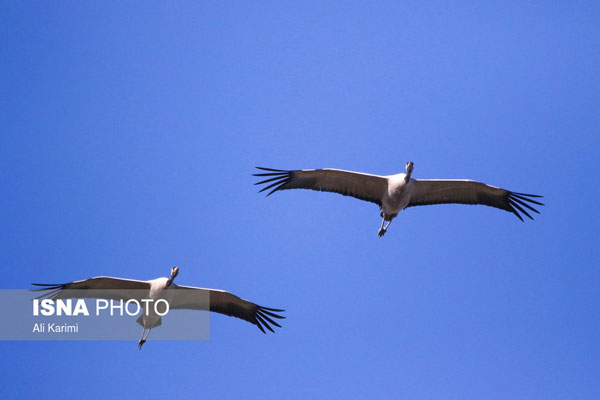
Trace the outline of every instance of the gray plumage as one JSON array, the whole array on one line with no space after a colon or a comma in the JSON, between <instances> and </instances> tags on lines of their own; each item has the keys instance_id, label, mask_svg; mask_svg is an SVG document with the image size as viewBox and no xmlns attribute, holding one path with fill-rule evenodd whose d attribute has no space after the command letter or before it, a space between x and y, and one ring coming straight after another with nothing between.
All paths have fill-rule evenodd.
<instances>
[{"instance_id":1,"label":"gray plumage","mask_svg":"<svg viewBox=\"0 0 600 400\"><path fill-rule=\"evenodd\" d=\"M415 164L409 161L406 165L406 173L387 176L382 176L335 169L289 170L280 170L260 167L256 167L263 172L252 175L267 178L254 184L265 185L259 192L269 190L267 197L279 190L298 189L309 189L318 191L333 192L378 204L381 209L382 223L378 236L383 236L392 220L403 209L416 206L453 203L458 204L486 205L511 212L523 222L523 215L533 220L530 212L540 213L531 205L544 205L535 199L543 196L513 192L472 180L423 180L410 178ZM385 221L389 222L384 228Z\"/></svg>"}]
</instances>

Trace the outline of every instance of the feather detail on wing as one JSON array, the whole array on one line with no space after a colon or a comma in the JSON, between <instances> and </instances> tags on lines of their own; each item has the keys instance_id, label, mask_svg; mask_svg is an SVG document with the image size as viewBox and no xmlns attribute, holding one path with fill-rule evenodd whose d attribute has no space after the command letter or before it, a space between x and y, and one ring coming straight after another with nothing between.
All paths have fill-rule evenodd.
<instances>
[{"instance_id":1,"label":"feather detail on wing","mask_svg":"<svg viewBox=\"0 0 600 400\"><path fill-rule=\"evenodd\" d=\"M238 297L226 291L185 286L176 286L176 290L170 305L171 309L183 309L206 310L209 304L210 311L242 319L255 325L264 333L266 333L265 328L274 333L272 326L282 327L272 319L283 319L283 316L276 314L285 310L263 307Z\"/></svg>"},{"instance_id":2,"label":"feather detail on wing","mask_svg":"<svg viewBox=\"0 0 600 400\"><path fill-rule=\"evenodd\" d=\"M132 298L139 299L146 293L150 287L149 283L145 281L108 277L102 276L84 280L61 284L41 284L33 283L34 286L39 286L40 288L30 290L33 291L44 292L38 298L60 299L75 298L97 298L121 300L127 300Z\"/></svg>"},{"instance_id":3,"label":"feather detail on wing","mask_svg":"<svg viewBox=\"0 0 600 400\"><path fill-rule=\"evenodd\" d=\"M269 172L253 174L253 176L268 178L254 184L257 185L267 185L258 192L273 189L266 195L268 196L278 190L297 189L309 189L319 191L339 193L345 196L350 196L362 200L372 202L381 206L383 197L387 190L387 179L382 176L361 173L334 169L294 170L289 171L257 167L257 169Z\"/></svg>"},{"instance_id":4,"label":"feather detail on wing","mask_svg":"<svg viewBox=\"0 0 600 400\"><path fill-rule=\"evenodd\" d=\"M532 205L539 205L543 206L544 204L533 199L540 198L543 196L512 192L507 190L488 185L483 183L471 180L421 180L413 179L413 186L409 203L407 207L426 205L455 203L458 204L476 204L485 205L508 211L514 213L522 222L523 220L521 213L531 219L534 219L527 210L540 214Z\"/></svg>"}]
</instances>

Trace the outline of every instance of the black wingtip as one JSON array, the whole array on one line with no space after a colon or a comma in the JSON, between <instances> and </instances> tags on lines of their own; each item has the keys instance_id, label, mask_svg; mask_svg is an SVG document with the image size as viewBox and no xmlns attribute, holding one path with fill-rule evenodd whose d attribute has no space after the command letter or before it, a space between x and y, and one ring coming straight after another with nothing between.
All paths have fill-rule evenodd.
<instances>
[{"instance_id":1,"label":"black wingtip","mask_svg":"<svg viewBox=\"0 0 600 400\"><path fill-rule=\"evenodd\" d=\"M532 204L544 206L544 204L533 199L530 197L536 198L540 198L544 196L536 195L526 194L514 192L508 192L507 198L508 202L506 210L511 212L517 216L523 223L524 221L522 215L526 215L529 219L534 220L527 210L540 214L540 212L532 206Z\"/></svg>"},{"instance_id":2,"label":"black wingtip","mask_svg":"<svg viewBox=\"0 0 600 400\"><path fill-rule=\"evenodd\" d=\"M516 192L510 192L513 194L521 196L530 197L539 198L543 198L544 196L542 195L528 194Z\"/></svg>"},{"instance_id":3,"label":"black wingtip","mask_svg":"<svg viewBox=\"0 0 600 400\"><path fill-rule=\"evenodd\" d=\"M543 196L539 195L524 194L522 193L510 192L511 197L520 199L526 201L528 201L534 204L544 206L545 204L535 200L534 200L529 197L538 198L543 198Z\"/></svg>"},{"instance_id":4,"label":"black wingtip","mask_svg":"<svg viewBox=\"0 0 600 400\"><path fill-rule=\"evenodd\" d=\"M285 312L285 310L283 309L277 309L271 308L260 306L259 306L261 310L265 310L273 312Z\"/></svg>"},{"instance_id":5,"label":"black wingtip","mask_svg":"<svg viewBox=\"0 0 600 400\"><path fill-rule=\"evenodd\" d=\"M521 215L516 211L518 210L514 210L514 208L512 212L522 221L520 222L524 222L524 220Z\"/></svg>"},{"instance_id":6,"label":"black wingtip","mask_svg":"<svg viewBox=\"0 0 600 400\"><path fill-rule=\"evenodd\" d=\"M261 333L266 334L266 332L263 327L262 327L260 322L257 320L255 325L259 327L258 328L263 332Z\"/></svg>"},{"instance_id":7,"label":"black wingtip","mask_svg":"<svg viewBox=\"0 0 600 400\"><path fill-rule=\"evenodd\" d=\"M285 172L289 172L285 170L284 170L268 168L264 167L260 167L256 166L255 168L260 170L272 172L279 172L277 173Z\"/></svg>"},{"instance_id":8,"label":"black wingtip","mask_svg":"<svg viewBox=\"0 0 600 400\"><path fill-rule=\"evenodd\" d=\"M263 184L277 180L284 178L278 174L278 176L272 177L265 180L264 180L254 183L254 185L259 185Z\"/></svg>"},{"instance_id":9,"label":"black wingtip","mask_svg":"<svg viewBox=\"0 0 600 400\"><path fill-rule=\"evenodd\" d=\"M265 328L271 332L275 333L273 326L280 328L282 326L271 318L285 319L285 317L280 315L275 314L275 312L282 312L285 310L263 307L258 305L254 315L254 322L259 328L262 332L266 334Z\"/></svg>"},{"instance_id":10,"label":"black wingtip","mask_svg":"<svg viewBox=\"0 0 600 400\"><path fill-rule=\"evenodd\" d=\"M285 185L291 181L290 171L275 170L271 169L261 168L267 170L272 171L276 171L278 172L273 172L261 174L254 174L254 176L267 177L268 178L254 184L255 185L267 184L266 186L261 188L258 192L259 193L272 189L265 197L268 197L275 192L284 188Z\"/></svg>"},{"instance_id":11,"label":"black wingtip","mask_svg":"<svg viewBox=\"0 0 600 400\"><path fill-rule=\"evenodd\" d=\"M265 328L267 328L270 332L274 333L274 331L267 321L265 321L264 316L259 313L256 316L256 320ZM263 333L267 333L264 330L263 328Z\"/></svg>"},{"instance_id":12,"label":"black wingtip","mask_svg":"<svg viewBox=\"0 0 600 400\"><path fill-rule=\"evenodd\" d=\"M29 289L29 291L49 291L63 288L64 284L47 284L35 283L31 283L31 285L35 286L39 286L40 288L33 289Z\"/></svg>"}]
</instances>

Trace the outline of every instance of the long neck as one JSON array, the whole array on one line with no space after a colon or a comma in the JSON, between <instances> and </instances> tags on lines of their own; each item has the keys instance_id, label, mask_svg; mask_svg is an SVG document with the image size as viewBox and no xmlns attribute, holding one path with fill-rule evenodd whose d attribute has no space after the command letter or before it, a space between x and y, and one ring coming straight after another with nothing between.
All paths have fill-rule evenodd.
<instances>
[{"instance_id":1,"label":"long neck","mask_svg":"<svg viewBox=\"0 0 600 400\"><path fill-rule=\"evenodd\" d=\"M404 179L407 184L410 181L411 177L412 170L409 169L406 174Z\"/></svg>"}]
</instances>

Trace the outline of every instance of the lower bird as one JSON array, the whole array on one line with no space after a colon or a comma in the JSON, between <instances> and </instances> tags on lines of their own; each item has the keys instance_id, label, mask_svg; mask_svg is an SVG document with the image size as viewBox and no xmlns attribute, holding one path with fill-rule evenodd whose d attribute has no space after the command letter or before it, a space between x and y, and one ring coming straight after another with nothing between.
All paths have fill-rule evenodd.
<instances>
[{"instance_id":1,"label":"lower bird","mask_svg":"<svg viewBox=\"0 0 600 400\"><path fill-rule=\"evenodd\" d=\"M286 318L277 314L285 310L263 307L238 297L226 291L221 290L177 285L172 282L179 273L179 267L173 267L169 278L164 277L145 281L102 276L63 284L32 284L43 288L31 290L44 292L39 298L61 299L70 298L98 298L127 300L132 299L140 300L142 298L154 300L163 299L169 303L169 309L185 309L211 311L242 319L255 325L265 334L265 328L274 333L272 326L282 327L274 319ZM143 328L142 336L138 343L140 351L146 341L151 330L161 324L161 318L151 306L148 310L144 309L137 321Z\"/></svg>"},{"instance_id":2,"label":"lower bird","mask_svg":"<svg viewBox=\"0 0 600 400\"><path fill-rule=\"evenodd\" d=\"M409 207L427 205L452 203L465 204L479 204L493 207L513 213L523 222L522 214L533 219L527 210L539 213L532 205L544 205L535 199L543 196L513 192L472 180L443 180L439 179L425 180L410 178L414 168L413 162L406 162L406 172L388 176L375 175L336 169L282 170L259 167L255 168L265 172L253 174L253 176L268 178L254 184L265 185L259 192L272 189L266 197L279 190L296 189L309 189L318 191L333 192L378 204L380 208L380 215L383 219L377 236L381 237L385 234L391 222L401 210Z\"/></svg>"}]
</instances>

